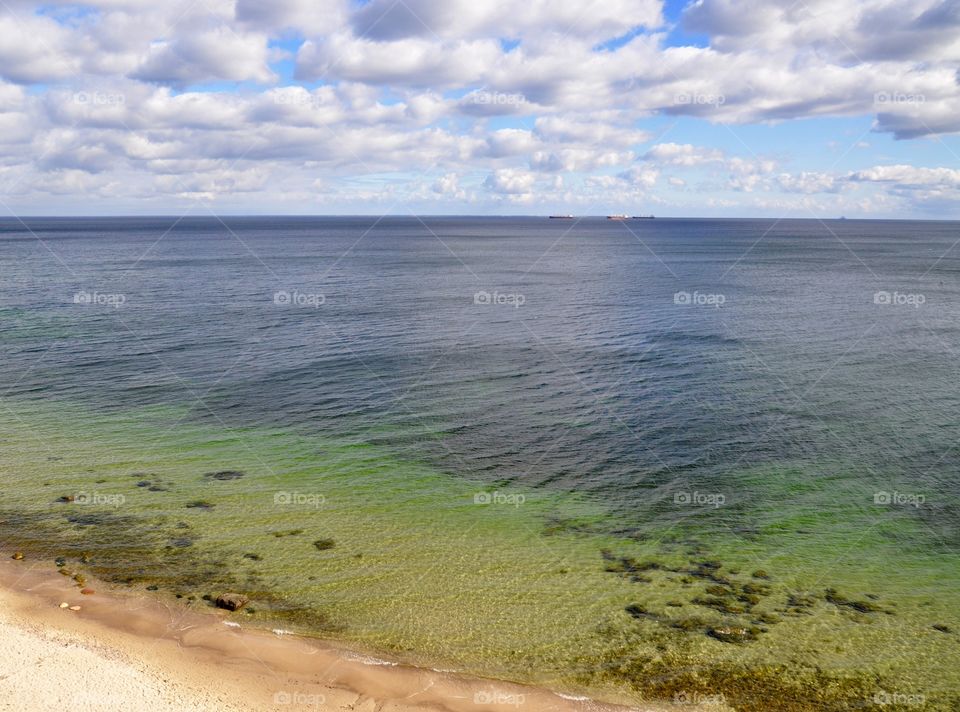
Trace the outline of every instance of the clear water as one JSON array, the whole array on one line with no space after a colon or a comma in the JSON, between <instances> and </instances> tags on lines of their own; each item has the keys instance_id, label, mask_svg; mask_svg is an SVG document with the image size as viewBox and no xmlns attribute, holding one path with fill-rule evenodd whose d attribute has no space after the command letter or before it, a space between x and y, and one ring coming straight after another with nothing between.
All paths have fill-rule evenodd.
<instances>
[{"instance_id":1,"label":"clear water","mask_svg":"<svg viewBox=\"0 0 960 712\"><path fill-rule=\"evenodd\" d=\"M114 219L0 221L0 438L0 526L5 542L136 589L157 585L157 595L200 596L230 587L251 595L252 618L393 653L415 662L630 699L721 695L737 709L788 709L955 708L960 704L958 434L960 325L956 223L667 220L616 222L475 218L368 218ZM502 303L475 303L479 291Z\"/></svg>"}]
</instances>

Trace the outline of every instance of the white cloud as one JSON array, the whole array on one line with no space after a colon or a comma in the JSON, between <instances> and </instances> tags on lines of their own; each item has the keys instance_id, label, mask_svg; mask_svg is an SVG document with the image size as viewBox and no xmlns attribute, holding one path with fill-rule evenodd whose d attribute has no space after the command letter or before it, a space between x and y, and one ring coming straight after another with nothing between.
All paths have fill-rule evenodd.
<instances>
[{"instance_id":1,"label":"white cloud","mask_svg":"<svg viewBox=\"0 0 960 712\"><path fill-rule=\"evenodd\" d=\"M536 178L534 174L526 171L506 168L493 171L483 183L491 192L502 194L526 194L532 191Z\"/></svg>"}]
</instances>

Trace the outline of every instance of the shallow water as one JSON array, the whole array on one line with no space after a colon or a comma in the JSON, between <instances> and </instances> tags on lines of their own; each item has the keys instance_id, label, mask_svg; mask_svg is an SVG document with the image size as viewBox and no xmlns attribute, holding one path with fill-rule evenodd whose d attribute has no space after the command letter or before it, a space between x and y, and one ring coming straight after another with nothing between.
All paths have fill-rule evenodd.
<instances>
[{"instance_id":1,"label":"shallow water","mask_svg":"<svg viewBox=\"0 0 960 712\"><path fill-rule=\"evenodd\" d=\"M957 411L958 285L949 249L960 233L955 223L665 220L564 225L533 219L257 219L227 220L41 220L0 223L0 282L2 526L7 543L68 559L65 567L187 598L234 587L251 595L254 612L246 615L392 652L420 663L610 695L664 698L721 695L737 709L767 709L774 695L784 709L952 708L960 694ZM476 292L495 294L492 304L476 303Z\"/></svg>"}]
</instances>

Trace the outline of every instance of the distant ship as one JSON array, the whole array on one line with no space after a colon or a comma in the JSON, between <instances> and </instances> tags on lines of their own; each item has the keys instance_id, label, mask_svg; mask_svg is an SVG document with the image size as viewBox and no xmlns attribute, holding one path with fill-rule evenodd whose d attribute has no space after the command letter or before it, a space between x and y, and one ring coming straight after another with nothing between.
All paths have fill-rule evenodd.
<instances>
[{"instance_id":1,"label":"distant ship","mask_svg":"<svg viewBox=\"0 0 960 712\"><path fill-rule=\"evenodd\" d=\"M608 215L607 218L609 220L625 220L629 219L629 216L624 214L621 214L617 215Z\"/></svg>"},{"instance_id":2,"label":"distant ship","mask_svg":"<svg viewBox=\"0 0 960 712\"><path fill-rule=\"evenodd\" d=\"M565 220L574 219L573 215L566 214L564 215L550 215L549 218L552 219L563 219Z\"/></svg>"},{"instance_id":3,"label":"distant ship","mask_svg":"<svg viewBox=\"0 0 960 712\"><path fill-rule=\"evenodd\" d=\"M653 219L656 217L655 216L651 214L651 215L632 216L632 219Z\"/></svg>"}]
</instances>

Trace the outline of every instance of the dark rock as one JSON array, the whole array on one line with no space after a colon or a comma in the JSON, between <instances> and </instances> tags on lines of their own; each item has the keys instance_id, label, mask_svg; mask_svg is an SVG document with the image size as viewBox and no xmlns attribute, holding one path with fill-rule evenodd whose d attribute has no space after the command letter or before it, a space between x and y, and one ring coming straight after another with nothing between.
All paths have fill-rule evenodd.
<instances>
[{"instance_id":1,"label":"dark rock","mask_svg":"<svg viewBox=\"0 0 960 712\"><path fill-rule=\"evenodd\" d=\"M151 482L147 480L143 480L136 483L136 486L142 488L151 486Z\"/></svg>"},{"instance_id":2,"label":"dark rock","mask_svg":"<svg viewBox=\"0 0 960 712\"><path fill-rule=\"evenodd\" d=\"M151 591L155 591L159 590L159 586L157 585L148 585L145 590Z\"/></svg>"},{"instance_id":3,"label":"dark rock","mask_svg":"<svg viewBox=\"0 0 960 712\"><path fill-rule=\"evenodd\" d=\"M731 602L727 600L715 597L699 597L693 599L692 603L702 606L711 608L721 613L734 614L740 614L746 612L746 608L744 606Z\"/></svg>"},{"instance_id":4,"label":"dark rock","mask_svg":"<svg viewBox=\"0 0 960 712\"><path fill-rule=\"evenodd\" d=\"M227 481L239 479L245 476L244 472L236 470L225 470L221 471L205 473L203 476L206 478L221 481Z\"/></svg>"},{"instance_id":5,"label":"dark rock","mask_svg":"<svg viewBox=\"0 0 960 712\"><path fill-rule=\"evenodd\" d=\"M689 618L679 619L672 622L671 626L676 629L688 632L696 630L703 630L706 626L706 622L702 619L698 617L691 617Z\"/></svg>"},{"instance_id":6,"label":"dark rock","mask_svg":"<svg viewBox=\"0 0 960 712\"><path fill-rule=\"evenodd\" d=\"M179 537L171 540L171 545L176 548L185 548L189 547L193 545L193 540L187 537Z\"/></svg>"},{"instance_id":7,"label":"dark rock","mask_svg":"<svg viewBox=\"0 0 960 712\"><path fill-rule=\"evenodd\" d=\"M213 508L214 504L204 500L199 500L188 503L186 506L188 508L194 508L207 510Z\"/></svg>"},{"instance_id":8,"label":"dark rock","mask_svg":"<svg viewBox=\"0 0 960 712\"><path fill-rule=\"evenodd\" d=\"M948 626L943 624L934 624L932 627L933 629L943 633L951 633L952 629Z\"/></svg>"},{"instance_id":9,"label":"dark rock","mask_svg":"<svg viewBox=\"0 0 960 712\"><path fill-rule=\"evenodd\" d=\"M254 553L244 553L243 558L249 559L255 561L262 561L262 556L258 554Z\"/></svg>"},{"instance_id":10,"label":"dark rock","mask_svg":"<svg viewBox=\"0 0 960 712\"><path fill-rule=\"evenodd\" d=\"M769 579L770 575L764 570L760 569L752 572L752 577L760 579Z\"/></svg>"},{"instance_id":11,"label":"dark rock","mask_svg":"<svg viewBox=\"0 0 960 712\"><path fill-rule=\"evenodd\" d=\"M739 627L726 626L722 627L710 628L706 634L722 642L738 644L749 642L756 640L758 631L756 629Z\"/></svg>"},{"instance_id":12,"label":"dark rock","mask_svg":"<svg viewBox=\"0 0 960 712\"><path fill-rule=\"evenodd\" d=\"M862 613L871 613L883 611L881 607L868 601L861 601L848 599L833 588L828 588L825 592L825 600L830 603L839 607L847 607Z\"/></svg>"},{"instance_id":13,"label":"dark rock","mask_svg":"<svg viewBox=\"0 0 960 712\"><path fill-rule=\"evenodd\" d=\"M319 539L314 542L314 545L318 550L323 551L331 549L335 547L335 540L327 538L322 538L324 539Z\"/></svg>"},{"instance_id":14,"label":"dark rock","mask_svg":"<svg viewBox=\"0 0 960 712\"><path fill-rule=\"evenodd\" d=\"M240 594L230 593L224 593L217 596L215 603L216 606L230 611L237 611L247 604L248 598Z\"/></svg>"},{"instance_id":15,"label":"dark rock","mask_svg":"<svg viewBox=\"0 0 960 712\"><path fill-rule=\"evenodd\" d=\"M290 536L295 536L299 535L303 533L303 529L295 529L291 530L282 530L273 532L274 537L279 538Z\"/></svg>"},{"instance_id":16,"label":"dark rock","mask_svg":"<svg viewBox=\"0 0 960 712\"><path fill-rule=\"evenodd\" d=\"M649 618L657 619L657 616L648 611L645 607L639 604L631 604L625 608L625 611L632 617L636 619Z\"/></svg>"}]
</instances>

